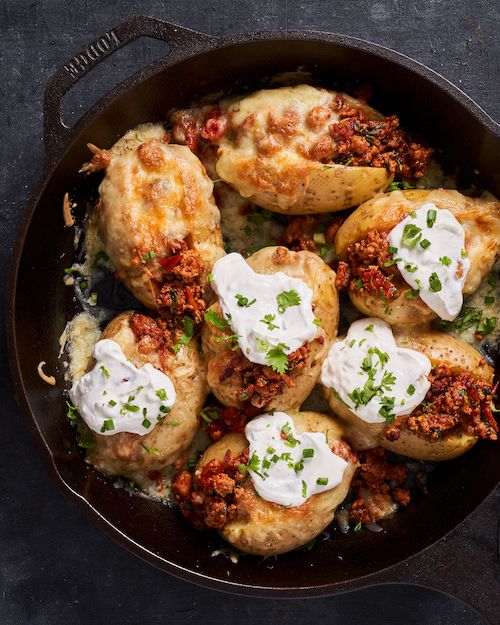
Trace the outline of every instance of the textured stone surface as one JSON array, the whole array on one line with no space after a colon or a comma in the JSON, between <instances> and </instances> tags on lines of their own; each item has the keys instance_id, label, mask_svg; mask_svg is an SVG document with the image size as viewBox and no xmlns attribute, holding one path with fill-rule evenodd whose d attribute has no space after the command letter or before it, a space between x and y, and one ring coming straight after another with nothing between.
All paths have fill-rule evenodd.
<instances>
[{"instance_id":1,"label":"textured stone surface","mask_svg":"<svg viewBox=\"0 0 500 625\"><path fill-rule=\"evenodd\" d=\"M388 624L476 625L485 621L456 600L418 587L382 586L326 599L287 601L259 600L221 595L177 581L128 554L91 524L78 509L63 499L49 480L11 393L2 333L0 387L2 411L2 452L0 459L0 623L4 625L50 625L118 623L124 625L172 623L227 622L236 615L239 623L307 623L312 620L370 625ZM18 223L26 202L40 174L43 153L41 137L43 88L52 72L88 42L132 14L148 14L212 34L225 35L244 31L284 28L316 29L350 34L393 48L425 63L461 87L495 119L500 119L500 104L498 100L500 14L497 2L485 0L449 2L442 0L419 2L396 0L346 2L335 0L292 1L262 0L231 2L226 0L173 2L118 0L76 2L0 0L0 112L4 130L0 150L0 296L4 296L7 269ZM499 496L490 498L466 523L438 545L439 575L446 575L442 554L450 554L450 566L463 568L465 584L471 583L478 589L498 584L498 538ZM69 96L65 108L66 119L74 119L116 80L125 77L161 53L163 44L140 42L114 56ZM421 571L420 580L425 584L426 572Z\"/></svg>"}]
</instances>

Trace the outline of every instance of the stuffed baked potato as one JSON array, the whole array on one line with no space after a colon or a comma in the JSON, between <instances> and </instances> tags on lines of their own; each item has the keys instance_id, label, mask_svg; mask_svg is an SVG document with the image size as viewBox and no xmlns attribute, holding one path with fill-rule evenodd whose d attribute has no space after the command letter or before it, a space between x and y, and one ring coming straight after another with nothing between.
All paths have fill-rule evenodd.
<instances>
[{"instance_id":1,"label":"stuffed baked potato","mask_svg":"<svg viewBox=\"0 0 500 625\"><path fill-rule=\"evenodd\" d=\"M196 316L207 285L207 276L214 262L224 254L220 229L220 215L212 195L213 185L200 161L186 146L168 144L168 137L162 124L140 126L126 133L110 150L98 152L94 157L95 168L105 167L105 176L99 188L100 200L97 206L101 234L105 249L116 270L116 275L147 308L180 315L187 313Z\"/></svg>"},{"instance_id":2,"label":"stuffed baked potato","mask_svg":"<svg viewBox=\"0 0 500 625\"><path fill-rule=\"evenodd\" d=\"M497 439L498 428L491 412L493 370L476 349L459 339L444 333L418 328L407 329L401 328L393 331L397 347L410 349L425 355L430 361L432 369L428 377L431 384L423 402L407 416L396 417L393 423L370 423L358 416L339 396L332 388L323 387L332 412L347 423L348 436L356 448L363 449L380 446L393 452L423 461L440 461L452 459L466 452L475 444L479 437ZM336 367L333 360L331 366Z\"/></svg>"},{"instance_id":3,"label":"stuffed baked potato","mask_svg":"<svg viewBox=\"0 0 500 625\"><path fill-rule=\"evenodd\" d=\"M463 228L465 235L465 256L471 265L462 288L463 297L473 293L485 277L492 269L500 249L500 203L494 198L471 198L453 190L416 190L396 191L375 197L362 205L351 214L339 229L335 242L336 253L341 263L338 272L340 277L344 274L343 282L353 303L363 314L376 316L393 325L405 325L420 324L431 320L438 315L426 305L395 268L393 257L388 252L387 234L399 223L414 211L427 204L433 204L438 210L445 209L451 213ZM439 255L444 255L448 252L447 241L435 251Z\"/></svg>"},{"instance_id":4,"label":"stuffed baked potato","mask_svg":"<svg viewBox=\"0 0 500 625\"><path fill-rule=\"evenodd\" d=\"M180 345L176 356L171 349L171 338L167 329L149 316L129 311L121 314L110 322L103 331L101 339L110 339L118 343L123 353L136 368L148 363L169 376L175 389L176 401L164 421L156 425L150 432L143 436L128 432L122 432L112 435L94 434L95 444L88 452L88 461L108 475L133 475L138 471L144 472L161 469L175 462L190 445L199 428L198 414L206 399L205 365L194 340L185 345ZM95 362L90 362L89 370L93 368Z\"/></svg>"},{"instance_id":5,"label":"stuffed baked potato","mask_svg":"<svg viewBox=\"0 0 500 625\"><path fill-rule=\"evenodd\" d=\"M408 167L408 175L422 175L411 167L412 154L402 155L412 149L395 122L395 118L387 119L366 104L347 95L306 85L258 91L230 104L224 114L227 121L227 130L219 141L216 166L218 176L231 185L244 197L272 211L288 214L301 214L336 211L356 205L369 199L385 188L391 180L393 171L387 146L388 136L393 133L399 143L399 167Z\"/></svg>"},{"instance_id":6,"label":"stuffed baked potato","mask_svg":"<svg viewBox=\"0 0 500 625\"><path fill-rule=\"evenodd\" d=\"M230 350L223 337L230 335L231 330L222 330L205 321L202 331L202 346L207 364L207 381L212 392L223 405L243 407L248 400L256 407L271 410L285 410L300 405L312 390L320 373L321 365L330 343L337 334L339 312L338 297L335 285L335 273L316 255L307 251L294 252L282 247L270 247L259 250L247 259L248 265L256 272L262 274L274 274L278 272L303 280L313 291L312 307L317 321L316 337L307 344L307 354L300 364L281 375L262 365L252 364L240 350ZM221 308L217 299L209 307L209 311L221 316ZM249 396L248 388L253 389L253 395Z\"/></svg>"},{"instance_id":7,"label":"stuffed baked potato","mask_svg":"<svg viewBox=\"0 0 500 625\"><path fill-rule=\"evenodd\" d=\"M298 433L309 432L320 432L325 434L329 445L348 462L341 482L334 488L312 496L299 506L287 507L268 501L257 495L255 488L249 475L243 478L238 496L233 500L232 517L219 530L221 535L229 544L246 553L265 556L270 556L290 551L307 543L321 533L332 522L336 507L345 499L357 465L355 458L346 444L341 442L342 429L334 419L323 414L312 412L293 413L293 420ZM184 472L181 478L174 482L174 489L181 503L181 508L190 517L189 506L183 506L188 501L187 497L194 491L194 500L197 501L196 494L204 467L212 461L222 462L230 456L237 459L248 446L248 442L244 434L230 433L209 447L198 462L194 477L194 487L188 473ZM180 486L186 480L190 483L190 490ZM207 511L207 500L205 500L205 511ZM222 504L218 500L215 505Z\"/></svg>"}]
</instances>

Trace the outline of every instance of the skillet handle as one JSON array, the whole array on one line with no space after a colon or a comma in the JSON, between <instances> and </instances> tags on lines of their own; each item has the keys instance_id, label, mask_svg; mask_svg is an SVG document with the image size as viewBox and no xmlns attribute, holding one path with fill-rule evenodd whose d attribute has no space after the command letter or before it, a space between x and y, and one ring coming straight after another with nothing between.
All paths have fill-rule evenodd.
<instances>
[{"instance_id":1,"label":"skillet handle","mask_svg":"<svg viewBox=\"0 0 500 625\"><path fill-rule=\"evenodd\" d=\"M499 623L500 607L500 523L497 518L500 507L500 491L497 490L455 530L429 548L406 561L388 569L377 576L377 582L414 584L442 592L462 601L474 609L492 625Z\"/></svg>"},{"instance_id":2,"label":"skillet handle","mask_svg":"<svg viewBox=\"0 0 500 625\"><path fill-rule=\"evenodd\" d=\"M120 48L140 37L145 36L166 42L169 47L168 56L176 56L187 49L192 54L212 46L219 39L148 16L134 16L99 37L90 43L50 77L44 93L44 139L46 163L50 163L60 156L75 134L76 127L71 128L64 124L62 117L62 104L64 96L79 80L103 60Z\"/></svg>"}]
</instances>

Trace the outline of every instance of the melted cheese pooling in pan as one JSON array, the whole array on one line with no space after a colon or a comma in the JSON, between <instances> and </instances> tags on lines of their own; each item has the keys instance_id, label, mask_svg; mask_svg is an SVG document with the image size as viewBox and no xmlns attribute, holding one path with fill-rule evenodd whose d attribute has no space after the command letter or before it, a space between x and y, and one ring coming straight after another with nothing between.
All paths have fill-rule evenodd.
<instances>
[{"instance_id":1,"label":"melted cheese pooling in pan","mask_svg":"<svg viewBox=\"0 0 500 625\"><path fill-rule=\"evenodd\" d=\"M82 418L90 429L100 434L111 435L121 432L126 432L145 435L166 418L176 399L175 389L169 377L149 364L137 368L126 359L118 343L108 338L97 342L93 349L92 354L96 361L94 368L73 384L69 394L72 402L77 408Z\"/></svg>"},{"instance_id":2,"label":"melted cheese pooling in pan","mask_svg":"<svg viewBox=\"0 0 500 625\"><path fill-rule=\"evenodd\" d=\"M257 493L265 500L289 507L300 505L313 495L328 491L340 484L348 463L332 452L323 433L315 432L296 433L294 421L289 414L282 412L273 412L260 415L248 423L245 429L245 435L250 444L248 469Z\"/></svg>"},{"instance_id":3,"label":"melted cheese pooling in pan","mask_svg":"<svg viewBox=\"0 0 500 625\"><path fill-rule=\"evenodd\" d=\"M376 318L365 318L352 323L344 340L333 344L322 366L321 381L324 386L330 389L359 417L369 423L391 423L396 416L409 415L423 400L430 387L430 383L427 377L431 370L431 362L425 355L411 349L397 347L390 325Z\"/></svg>"}]
</instances>

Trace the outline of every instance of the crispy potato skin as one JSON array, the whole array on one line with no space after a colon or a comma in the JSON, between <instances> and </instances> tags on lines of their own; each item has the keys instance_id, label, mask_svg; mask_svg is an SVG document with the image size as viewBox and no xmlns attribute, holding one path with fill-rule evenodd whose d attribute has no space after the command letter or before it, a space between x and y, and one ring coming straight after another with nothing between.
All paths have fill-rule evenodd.
<instances>
[{"instance_id":1,"label":"crispy potato skin","mask_svg":"<svg viewBox=\"0 0 500 625\"><path fill-rule=\"evenodd\" d=\"M357 205L384 189L393 177L385 168L333 165L327 169L315 153L325 141L330 141L328 126L338 120L330 108L337 93L306 85L259 91L230 105L227 112L229 126L235 133L236 139L225 137L220 142L217 157L216 170L221 179L232 185L242 196L272 211L287 214L299 214L335 211ZM383 116L370 107L344 94L340 94L349 106L361 110L370 120L382 120Z\"/></svg>"},{"instance_id":2,"label":"crispy potato skin","mask_svg":"<svg viewBox=\"0 0 500 625\"><path fill-rule=\"evenodd\" d=\"M230 544L243 552L255 555L268 556L280 554L293 550L305 544L317 536L332 522L336 507L346 498L357 465L349 463L341 483L333 489L313 496L300 506L287 508L258 497L250 478L244 482L244 495L238 502L237 517L226 525L219 533ZM312 412L305 412L292 415L299 434L308 431L328 433L328 441L342 438L342 429L334 419L323 414ZM202 467L211 460L216 459L222 460L228 449L234 457L249 445L244 434L230 433L214 444L210 446L200 460L198 466Z\"/></svg>"},{"instance_id":3,"label":"crispy potato skin","mask_svg":"<svg viewBox=\"0 0 500 625\"><path fill-rule=\"evenodd\" d=\"M480 283L491 270L500 251L500 202L494 198L469 198L453 190L422 190L416 189L382 194L363 204L351 214L338 231L335 243L336 253L340 260L346 260L348 245L362 239L372 230L389 231L409 214L426 202L432 202L439 208L449 210L463 226L465 233L465 246L471 265L463 290L464 296L470 295L478 288ZM362 297L353 292L349 292L353 304L364 314L381 318L391 325L414 325L430 321L438 316L418 298L406 299L405 293L412 288L398 275L394 283L401 292L400 297L386 305L379 296Z\"/></svg>"},{"instance_id":4,"label":"crispy potato skin","mask_svg":"<svg viewBox=\"0 0 500 625\"><path fill-rule=\"evenodd\" d=\"M289 374L296 385L284 389L282 394L273 399L265 409L270 410L286 410L301 404L312 390L319 376L322 364L331 343L337 334L339 315L338 295L335 284L335 273L316 255L307 251L294 252L282 247L268 247L260 250L247 259L248 264L258 273L271 274L281 271L290 276L302 279L313 291L313 310L320 323L316 337L323 337L323 344L316 340L310 343L311 350L304 368L293 371ZM238 387L229 379L221 383L219 380L233 354L224 343L215 340L224 333L205 321L202 330L202 345L208 368L207 380L212 393L225 405L243 407L243 403L238 400ZM221 315L220 304L216 301L211 304L210 309Z\"/></svg>"},{"instance_id":5,"label":"crispy potato skin","mask_svg":"<svg viewBox=\"0 0 500 625\"><path fill-rule=\"evenodd\" d=\"M205 402L207 394L205 365L194 340L181 348L177 355L168 355L164 360L157 352L143 353L138 351L135 336L129 325L129 320L134 311L129 311L121 314L110 322L102 334L102 339L112 339L118 343L126 357L137 367L149 363L170 377L176 391L176 401L166 421L180 424L176 426L158 425L149 433L143 436L124 432L109 436L95 434L96 446L87 456L88 461L102 471L111 475L130 475L137 471L159 470L175 462L188 447L199 428L197 416ZM159 455L148 454L142 445L149 449L159 450Z\"/></svg>"},{"instance_id":6,"label":"crispy potato skin","mask_svg":"<svg viewBox=\"0 0 500 625\"><path fill-rule=\"evenodd\" d=\"M369 448L381 446L393 452L424 461L440 461L449 460L461 455L470 449L478 439L464 433L460 435L452 434L440 441L430 442L407 430L401 430L400 438L396 441L389 441L384 437L385 423L378 424L368 423L362 420L328 389L324 388L325 395L334 414L342 418L346 423L347 436L357 448ZM468 371L479 379L491 384L493 380L493 370L486 362L477 350L463 341L450 335L425 329L409 329L401 328L394 331L397 346L413 349L426 355L434 366L444 364L456 371Z\"/></svg>"},{"instance_id":7,"label":"crispy potato skin","mask_svg":"<svg viewBox=\"0 0 500 625\"><path fill-rule=\"evenodd\" d=\"M161 124L142 126L125 134L108 153L109 159L104 178L100 186L99 225L106 251L117 271L117 275L147 308L157 310L156 293L163 274L157 261L171 254L172 243L186 240L189 247L199 252L205 264L202 284L206 287L206 277L216 260L224 255L220 226L220 214L212 195L213 185L200 161L186 146L172 145L164 142L165 130ZM149 252L155 253L153 259L143 262Z\"/></svg>"}]
</instances>

